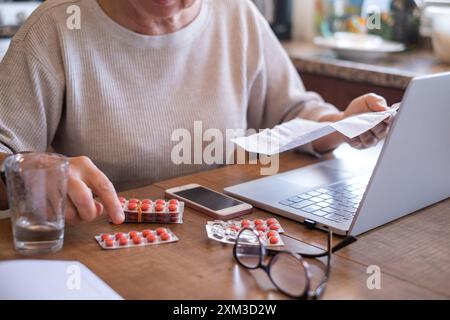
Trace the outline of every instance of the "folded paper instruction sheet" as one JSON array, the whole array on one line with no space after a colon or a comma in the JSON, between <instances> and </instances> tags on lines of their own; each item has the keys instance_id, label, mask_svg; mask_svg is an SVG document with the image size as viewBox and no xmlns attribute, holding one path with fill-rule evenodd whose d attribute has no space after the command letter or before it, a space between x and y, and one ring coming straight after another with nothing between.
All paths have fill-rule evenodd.
<instances>
[{"instance_id":1,"label":"folded paper instruction sheet","mask_svg":"<svg viewBox=\"0 0 450 320\"><path fill-rule=\"evenodd\" d=\"M399 103L386 111L365 113L349 117L340 121L332 123L330 122L318 122L297 118L277 126L272 129L265 129L259 133L244 137L240 137L230 140L234 143L249 152L267 155L272 155L284 152L301 146L335 132L339 132L348 138L352 139L372 129L376 126L390 117L396 114L399 108Z\"/></svg>"}]
</instances>

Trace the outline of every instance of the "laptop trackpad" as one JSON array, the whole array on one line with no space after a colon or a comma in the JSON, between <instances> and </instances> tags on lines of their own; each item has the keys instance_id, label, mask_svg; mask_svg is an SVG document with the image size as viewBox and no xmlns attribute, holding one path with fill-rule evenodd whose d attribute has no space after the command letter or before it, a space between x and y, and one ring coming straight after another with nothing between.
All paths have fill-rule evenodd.
<instances>
[{"instance_id":1,"label":"laptop trackpad","mask_svg":"<svg viewBox=\"0 0 450 320\"><path fill-rule=\"evenodd\" d=\"M324 165L319 165L317 166L313 166L298 170L292 171L285 175L283 174L276 176L278 181L278 179L291 184L294 184L298 186L300 192L309 190L316 187L329 184L345 179L347 179L354 176L356 174L346 171L334 169L328 166Z\"/></svg>"}]
</instances>

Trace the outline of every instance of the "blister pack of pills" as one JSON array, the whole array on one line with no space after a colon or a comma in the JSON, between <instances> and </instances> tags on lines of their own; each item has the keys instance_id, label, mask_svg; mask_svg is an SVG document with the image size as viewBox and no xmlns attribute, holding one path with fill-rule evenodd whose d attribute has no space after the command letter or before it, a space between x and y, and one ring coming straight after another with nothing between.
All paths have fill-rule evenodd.
<instances>
[{"instance_id":1,"label":"blister pack of pills","mask_svg":"<svg viewBox=\"0 0 450 320\"><path fill-rule=\"evenodd\" d=\"M164 244L171 243L175 242L179 240L177 236L169 229L165 228L157 228L156 230L152 230L148 229L141 232L135 231L131 231L126 233L122 232L114 233L115 234L105 233L95 236L95 238L101 247L106 250L110 250L126 248L147 246Z\"/></svg>"},{"instance_id":2,"label":"blister pack of pills","mask_svg":"<svg viewBox=\"0 0 450 320\"><path fill-rule=\"evenodd\" d=\"M157 200L143 199L127 199L123 197L118 197L121 203L125 214L125 223L163 223L182 224L183 222L184 202L174 199L167 201L161 199Z\"/></svg>"},{"instance_id":3,"label":"blister pack of pills","mask_svg":"<svg viewBox=\"0 0 450 320\"><path fill-rule=\"evenodd\" d=\"M249 220L248 219L240 220L223 221L219 220L207 222L206 229L208 237L209 238L216 241L229 244L234 244L237 236L242 229L247 228L253 229L259 236L263 245L268 246L283 246L284 243L280 236L284 231L279 222L273 218L265 220L261 219Z\"/></svg>"}]
</instances>

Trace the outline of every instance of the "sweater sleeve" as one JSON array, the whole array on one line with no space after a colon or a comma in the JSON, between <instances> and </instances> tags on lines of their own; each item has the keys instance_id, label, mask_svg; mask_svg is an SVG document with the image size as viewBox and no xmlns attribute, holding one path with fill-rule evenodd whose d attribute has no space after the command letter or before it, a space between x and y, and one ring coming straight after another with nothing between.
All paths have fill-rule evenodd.
<instances>
[{"instance_id":1,"label":"sweater sleeve","mask_svg":"<svg viewBox=\"0 0 450 320\"><path fill-rule=\"evenodd\" d=\"M27 50L23 41L13 41L7 53L0 65L0 152L9 153L24 151L45 152L51 143L58 127L62 112L64 97L64 84L42 63L32 54L32 50Z\"/></svg>"},{"instance_id":2,"label":"sweater sleeve","mask_svg":"<svg viewBox=\"0 0 450 320\"><path fill-rule=\"evenodd\" d=\"M266 21L257 13L259 24L259 42L258 47L252 55L255 60L255 53L258 52L259 64L256 72L250 84L249 96L248 120L250 128L260 129L271 128L282 123L298 117L309 120L316 121L326 115L338 112L337 108L332 105L327 103L316 93L306 91L302 81L295 67L286 52ZM318 156L314 151L311 144L303 147L299 150Z\"/></svg>"},{"instance_id":3,"label":"sweater sleeve","mask_svg":"<svg viewBox=\"0 0 450 320\"><path fill-rule=\"evenodd\" d=\"M325 115L339 111L332 105L324 102L322 98L316 93L306 91L302 81L295 67L286 52L266 21L260 16L260 42L259 47L260 62L256 73L250 87L250 97L249 106L252 124L259 128L269 128L297 117L303 118L309 120L317 121ZM258 111L252 114L251 109Z\"/></svg>"}]
</instances>

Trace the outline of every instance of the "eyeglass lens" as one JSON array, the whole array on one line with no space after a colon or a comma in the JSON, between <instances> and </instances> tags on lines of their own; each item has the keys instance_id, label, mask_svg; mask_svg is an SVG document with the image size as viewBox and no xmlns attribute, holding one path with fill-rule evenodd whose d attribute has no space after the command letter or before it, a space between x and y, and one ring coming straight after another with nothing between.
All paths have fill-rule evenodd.
<instances>
[{"instance_id":1,"label":"eyeglass lens","mask_svg":"<svg viewBox=\"0 0 450 320\"><path fill-rule=\"evenodd\" d=\"M301 296L308 288L308 277L307 272L300 258L288 253L278 253L271 261L269 275L276 286L288 295L295 297ZM238 237L235 247L235 255L240 264L247 268L252 269L258 268L261 262L263 253L259 239L259 236L252 230L243 230Z\"/></svg>"},{"instance_id":2,"label":"eyeglass lens","mask_svg":"<svg viewBox=\"0 0 450 320\"><path fill-rule=\"evenodd\" d=\"M246 267L252 269L259 267L261 259L261 244L259 240L258 235L252 230L243 230L236 241L235 250L236 257L241 264Z\"/></svg>"},{"instance_id":3,"label":"eyeglass lens","mask_svg":"<svg viewBox=\"0 0 450 320\"><path fill-rule=\"evenodd\" d=\"M308 281L307 272L303 264L299 258L291 254L285 253L280 253L275 256L271 262L270 267L270 276L274 284L281 290L290 296L297 297L301 296L308 288Z\"/></svg>"}]
</instances>

